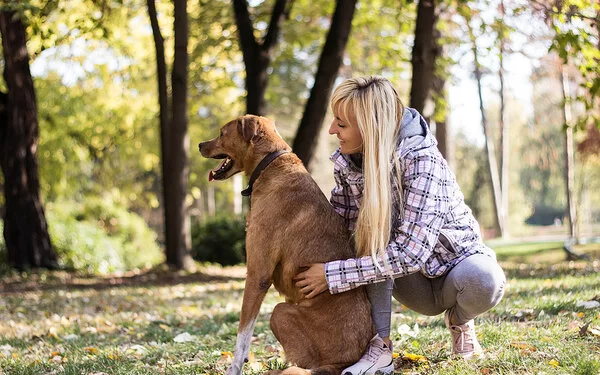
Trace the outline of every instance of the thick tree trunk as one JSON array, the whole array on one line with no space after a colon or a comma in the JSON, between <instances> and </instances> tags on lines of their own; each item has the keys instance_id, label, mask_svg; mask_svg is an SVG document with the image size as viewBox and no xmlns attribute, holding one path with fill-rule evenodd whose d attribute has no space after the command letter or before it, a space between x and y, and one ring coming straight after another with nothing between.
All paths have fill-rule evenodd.
<instances>
[{"instance_id":1,"label":"thick tree trunk","mask_svg":"<svg viewBox=\"0 0 600 375\"><path fill-rule=\"evenodd\" d=\"M439 74L434 74L432 85L432 92L436 104L434 115L436 127L435 137L438 143L438 149L450 165L452 165L453 159L450 140L451 134L446 116L447 110L447 93L445 87L445 78Z\"/></svg>"},{"instance_id":2,"label":"thick tree trunk","mask_svg":"<svg viewBox=\"0 0 600 375\"><path fill-rule=\"evenodd\" d=\"M168 143L170 110L167 81L167 70L164 46L164 39L160 30L155 4L155 0L147 0L147 4L148 12L152 29L156 53L158 95L159 111L160 143L161 156L162 186L163 218L164 216L163 226L164 240L167 245L173 244L174 240L170 238L171 232L166 229L172 227L171 223L175 218L172 213L174 204L171 200L173 198L172 189L172 185L166 177L169 166Z\"/></svg>"},{"instance_id":3,"label":"thick tree trunk","mask_svg":"<svg viewBox=\"0 0 600 375\"><path fill-rule=\"evenodd\" d=\"M293 143L293 150L308 168L316 146L316 141L324 120L334 82L343 59L343 55L350 35L357 0L338 0L326 41L321 54L314 84L311 90L310 96L306 104L303 116Z\"/></svg>"},{"instance_id":4,"label":"thick tree trunk","mask_svg":"<svg viewBox=\"0 0 600 375\"><path fill-rule=\"evenodd\" d=\"M434 74L435 60L439 53L437 44L434 35L434 31L437 20L435 12L436 0L420 0L417 7L417 16L415 30L414 34L415 38L412 53L412 76L410 96L410 106L422 113L431 87Z\"/></svg>"},{"instance_id":5,"label":"thick tree trunk","mask_svg":"<svg viewBox=\"0 0 600 375\"><path fill-rule=\"evenodd\" d=\"M246 0L234 0L233 5L240 44L246 69L246 73L245 84L247 93L246 96L246 110L247 114L264 115L266 110L265 94L268 82L268 76L267 71L272 59L272 52L278 41L280 33L282 20L289 14L290 9L286 9L287 0L276 0L272 13L270 23L266 34L261 42L257 41L254 36L254 30L248 9L248 4Z\"/></svg>"},{"instance_id":6,"label":"thick tree trunk","mask_svg":"<svg viewBox=\"0 0 600 375\"><path fill-rule=\"evenodd\" d=\"M3 172L5 184L4 191L5 195L4 236L8 254L8 263L18 269L39 267L56 268L56 256L51 245L44 211L40 196L37 156L38 132L37 107L33 82L29 67L29 56L27 50L25 28L18 14L8 11L0 11L0 29L4 58L4 77L8 91L0 125L2 137L0 160L0 166Z\"/></svg>"},{"instance_id":7,"label":"thick tree trunk","mask_svg":"<svg viewBox=\"0 0 600 375\"><path fill-rule=\"evenodd\" d=\"M168 157L167 166L164 176L166 182L172 186L167 192L172 196L168 203L170 205L168 225L166 229L168 242L166 253L167 263L178 269L186 268L191 265L189 253L191 246L189 218L185 202L189 171L189 140L187 132L188 127L187 120L187 93L188 55L187 50L189 34L187 12L187 0L174 0L174 26L175 44L173 68L171 77L172 91L172 117L167 138L168 143L166 147Z\"/></svg>"}]
</instances>

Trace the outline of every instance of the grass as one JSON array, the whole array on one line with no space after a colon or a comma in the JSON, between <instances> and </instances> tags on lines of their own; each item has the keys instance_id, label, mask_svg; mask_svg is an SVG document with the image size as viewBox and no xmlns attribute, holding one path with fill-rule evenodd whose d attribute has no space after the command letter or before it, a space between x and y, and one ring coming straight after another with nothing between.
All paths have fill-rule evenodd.
<instances>
[{"instance_id":1,"label":"grass","mask_svg":"<svg viewBox=\"0 0 600 375\"><path fill-rule=\"evenodd\" d=\"M112 278L91 278L62 273L36 273L5 277L0 285L0 374L62 375L171 374L224 374L234 346L244 282L244 268L236 267L225 269L206 267L198 274L177 274L161 272ZM558 243L494 244L509 279L506 295L500 305L477 319L478 335L485 350L485 357L468 362L451 358L449 336L440 317L424 317L408 310L394 302L392 335L395 345L397 374L600 374L600 308L584 308L581 303L600 299L600 262L597 257L599 245L591 245L577 249L595 256L596 260L565 262L555 259L559 254L547 255L561 250ZM267 369L284 367L282 350L270 331L268 322L270 311L282 299L271 289L262 307L253 342L251 360L245 367L245 374L257 374ZM176 338L191 334L190 342L176 342Z\"/></svg>"}]
</instances>

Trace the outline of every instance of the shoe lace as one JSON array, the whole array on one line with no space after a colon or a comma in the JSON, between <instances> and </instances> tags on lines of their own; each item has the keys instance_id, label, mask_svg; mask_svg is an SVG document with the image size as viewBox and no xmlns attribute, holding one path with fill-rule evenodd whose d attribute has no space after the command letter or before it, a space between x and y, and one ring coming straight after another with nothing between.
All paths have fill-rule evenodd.
<instances>
[{"instance_id":1,"label":"shoe lace","mask_svg":"<svg viewBox=\"0 0 600 375\"><path fill-rule=\"evenodd\" d=\"M452 335L454 347L461 351L468 350L472 350L474 346L473 342L473 338L471 334L471 331L468 326L464 325L462 326L451 326Z\"/></svg>"},{"instance_id":2,"label":"shoe lace","mask_svg":"<svg viewBox=\"0 0 600 375\"><path fill-rule=\"evenodd\" d=\"M363 355L361 359L362 360L367 361L371 363L376 363L382 354L384 354L387 348L385 346L381 345L382 346L375 344L370 344L367 350Z\"/></svg>"}]
</instances>

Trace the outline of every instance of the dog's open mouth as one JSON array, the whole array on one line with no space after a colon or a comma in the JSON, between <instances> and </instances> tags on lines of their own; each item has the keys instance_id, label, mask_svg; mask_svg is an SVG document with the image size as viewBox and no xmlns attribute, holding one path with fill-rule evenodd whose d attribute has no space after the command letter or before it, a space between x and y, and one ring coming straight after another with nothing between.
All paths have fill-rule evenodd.
<instances>
[{"instance_id":1,"label":"dog's open mouth","mask_svg":"<svg viewBox=\"0 0 600 375\"><path fill-rule=\"evenodd\" d=\"M212 158L219 159L224 159L216 169L209 172L209 181L218 180L224 179L226 174L232 167L234 163L232 159L228 156L224 154L220 154Z\"/></svg>"}]
</instances>

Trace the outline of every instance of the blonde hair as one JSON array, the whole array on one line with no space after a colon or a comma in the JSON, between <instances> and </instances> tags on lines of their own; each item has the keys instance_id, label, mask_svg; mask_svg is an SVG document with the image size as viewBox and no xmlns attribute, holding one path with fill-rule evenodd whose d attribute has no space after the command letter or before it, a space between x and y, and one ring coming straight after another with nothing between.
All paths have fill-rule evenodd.
<instances>
[{"instance_id":1,"label":"blonde hair","mask_svg":"<svg viewBox=\"0 0 600 375\"><path fill-rule=\"evenodd\" d=\"M396 90L388 79L376 76L369 76L347 79L334 90L331 101L331 108L343 121L358 127L363 141L363 159L364 191L354 234L358 256L371 255L378 266L377 256L383 254L390 240L392 225L393 200L392 195L392 172L395 166L396 183L399 193L400 206L402 202L400 159L396 154L402 116L404 108Z\"/></svg>"}]
</instances>

